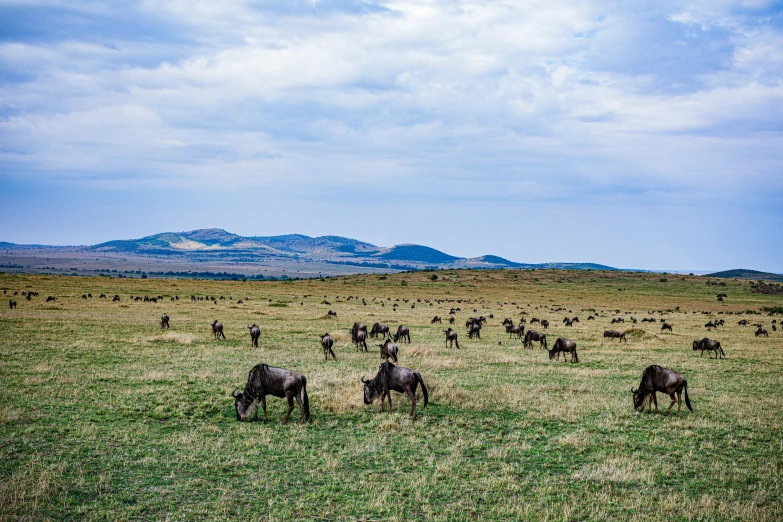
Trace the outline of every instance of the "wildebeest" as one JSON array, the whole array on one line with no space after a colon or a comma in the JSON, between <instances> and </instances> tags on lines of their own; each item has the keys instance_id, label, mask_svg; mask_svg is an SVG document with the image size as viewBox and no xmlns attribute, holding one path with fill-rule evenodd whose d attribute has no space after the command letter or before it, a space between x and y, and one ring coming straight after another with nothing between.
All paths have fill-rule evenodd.
<instances>
[{"instance_id":1,"label":"wildebeest","mask_svg":"<svg viewBox=\"0 0 783 522\"><path fill-rule=\"evenodd\" d=\"M473 339L475 337L479 339L481 338L480 334L481 328L481 324L479 323L471 323L468 330L468 335L469 339Z\"/></svg>"},{"instance_id":2,"label":"wildebeest","mask_svg":"<svg viewBox=\"0 0 783 522\"><path fill-rule=\"evenodd\" d=\"M56 297L52 296L48 296L46 300L47 304L49 302L56 301Z\"/></svg>"},{"instance_id":3,"label":"wildebeest","mask_svg":"<svg viewBox=\"0 0 783 522\"><path fill-rule=\"evenodd\" d=\"M17 307L17 303L15 300L11 299L10 301L9 299L9 305L10 309L13 309Z\"/></svg>"},{"instance_id":4,"label":"wildebeest","mask_svg":"<svg viewBox=\"0 0 783 522\"><path fill-rule=\"evenodd\" d=\"M710 321L704 325L708 330L708 331L714 328L717 328L717 325L711 321Z\"/></svg>"},{"instance_id":5,"label":"wildebeest","mask_svg":"<svg viewBox=\"0 0 783 522\"><path fill-rule=\"evenodd\" d=\"M715 341L707 338L703 338L702 340L694 340L692 345L694 351L701 350L700 358L702 356L705 350L709 351L707 355L711 357L711 352L715 351L716 358L719 358L719 356L725 357L725 354L722 349L720 342Z\"/></svg>"},{"instance_id":6,"label":"wildebeest","mask_svg":"<svg viewBox=\"0 0 783 522\"><path fill-rule=\"evenodd\" d=\"M398 361L398 346L388 338L383 344L376 345L380 348L380 355L381 359L387 360L391 358L396 364Z\"/></svg>"},{"instance_id":7,"label":"wildebeest","mask_svg":"<svg viewBox=\"0 0 783 522\"><path fill-rule=\"evenodd\" d=\"M384 324L374 323L369 333L369 338L377 338L379 334L383 334L384 338L391 337L388 326Z\"/></svg>"},{"instance_id":8,"label":"wildebeest","mask_svg":"<svg viewBox=\"0 0 783 522\"><path fill-rule=\"evenodd\" d=\"M99 296L99 298L106 298L108 297L104 294L102 292Z\"/></svg>"},{"instance_id":9,"label":"wildebeest","mask_svg":"<svg viewBox=\"0 0 783 522\"><path fill-rule=\"evenodd\" d=\"M516 337L521 339L524 334L524 329L525 329L524 325L520 324L521 325L515 325L511 324L506 326L506 332L509 333L510 338L512 337Z\"/></svg>"},{"instance_id":10,"label":"wildebeest","mask_svg":"<svg viewBox=\"0 0 783 522\"><path fill-rule=\"evenodd\" d=\"M161 318L160 323L161 329L168 329L170 328L169 321L169 316L165 313L164 313Z\"/></svg>"},{"instance_id":11,"label":"wildebeest","mask_svg":"<svg viewBox=\"0 0 783 522\"><path fill-rule=\"evenodd\" d=\"M327 333L320 336L325 359L325 361L328 360L328 355L329 357L330 353L334 360L336 360L336 356L332 348L334 343L332 337Z\"/></svg>"},{"instance_id":12,"label":"wildebeest","mask_svg":"<svg viewBox=\"0 0 783 522\"><path fill-rule=\"evenodd\" d=\"M673 332L672 325L668 323L663 323L661 326L661 331L667 330L671 332Z\"/></svg>"},{"instance_id":13,"label":"wildebeest","mask_svg":"<svg viewBox=\"0 0 783 522\"><path fill-rule=\"evenodd\" d=\"M547 344L546 335L541 333L534 330L529 330L525 335L523 343L524 347L532 349L532 342L535 341L539 342L541 348L548 349Z\"/></svg>"},{"instance_id":14,"label":"wildebeest","mask_svg":"<svg viewBox=\"0 0 783 522\"><path fill-rule=\"evenodd\" d=\"M449 324L454 324L455 322L455 318L454 316L450 316L449 320Z\"/></svg>"},{"instance_id":15,"label":"wildebeest","mask_svg":"<svg viewBox=\"0 0 783 522\"><path fill-rule=\"evenodd\" d=\"M611 324L621 323L625 323L624 318L614 318L611 320Z\"/></svg>"},{"instance_id":16,"label":"wildebeest","mask_svg":"<svg viewBox=\"0 0 783 522\"><path fill-rule=\"evenodd\" d=\"M446 329L448 330L444 330L446 337L447 346L451 349L453 343L457 347L455 348L459 349L458 340L458 335L456 331L450 328Z\"/></svg>"},{"instance_id":17,"label":"wildebeest","mask_svg":"<svg viewBox=\"0 0 783 522\"><path fill-rule=\"evenodd\" d=\"M665 414L667 415L675 403L678 402L678 408L677 415L679 415L682 401L682 394L684 390L686 405L690 411L693 411L689 399L687 387L687 380L683 378L680 374L671 370L655 365L651 365L644 370L640 384L638 389L632 389L634 408L640 412L644 410L645 400L648 404L648 413L650 413L652 405L654 402L657 414L659 412L657 402L656 392L667 393L671 399L671 403Z\"/></svg>"},{"instance_id":18,"label":"wildebeest","mask_svg":"<svg viewBox=\"0 0 783 522\"><path fill-rule=\"evenodd\" d=\"M755 332L755 337L762 336L768 337L768 331L762 327L760 325L756 331Z\"/></svg>"},{"instance_id":19,"label":"wildebeest","mask_svg":"<svg viewBox=\"0 0 783 522\"><path fill-rule=\"evenodd\" d=\"M327 313L327 316L330 318L336 318L337 314L335 311L331 310L330 309Z\"/></svg>"},{"instance_id":20,"label":"wildebeest","mask_svg":"<svg viewBox=\"0 0 783 522\"><path fill-rule=\"evenodd\" d=\"M366 380L363 375L361 381L364 385L364 403L368 405L373 403L376 397L381 396L381 412L384 408L384 401L388 397L389 407L389 414L393 411L390 391L394 391L407 394L412 404L411 416L416 419L416 390L419 383L421 385L424 401L423 409L428 403L428 392L420 374L413 370L395 365L388 361L381 364L378 372L372 380Z\"/></svg>"},{"instance_id":21,"label":"wildebeest","mask_svg":"<svg viewBox=\"0 0 783 522\"><path fill-rule=\"evenodd\" d=\"M394 341L395 343L401 340L406 340L409 344L411 341L409 328L399 324L397 331L394 335Z\"/></svg>"},{"instance_id":22,"label":"wildebeest","mask_svg":"<svg viewBox=\"0 0 783 522\"><path fill-rule=\"evenodd\" d=\"M540 321L541 326L545 329L548 329L549 323L549 321L544 319ZM570 326L570 324L566 325L569 326Z\"/></svg>"},{"instance_id":23,"label":"wildebeest","mask_svg":"<svg viewBox=\"0 0 783 522\"><path fill-rule=\"evenodd\" d=\"M436 324L434 323L442 324L442 320L441 317L436 315L436 317L435 315L431 321L431 324Z\"/></svg>"},{"instance_id":24,"label":"wildebeest","mask_svg":"<svg viewBox=\"0 0 783 522\"><path fill-rule=\"evenodd\" d=\"M570 319L567 318L564 322L564 326L567 327L572 327L573 323Z\"/></svg>"},{"instance_id":25,"label":"wildebeest","mask_svg":"<svg viewBox=\"0 0 783 522\"><path fill-rule=\"evenodd\" d=\"M368 351L366 342L367 334L366 330L360 330L356 331L351 330L352 343L356 345L357 351L361 351L362 346L364 349L364 351Z\"/></svg>"},{"instance_id":26,"label":"wildebeest","mask_svg":"<svg viewBox=\"0 0 783 522\"><path fill-rule=\"evenodd\" d=\"M505 318L502 323L503 326L513 326L513 320L510 318Z\"/></svg>"},{"instance_id":27,"label":"wildebeest","mask_svg":"<svg viewBox=\"0 0 783 522\"><path fill-rule=\"evenodd\" d=\"M302 413L301 418L302 424L310 419L309 401L306 388L306 378L297 372L269 366L265 364L258 364L249 372L248 380L243 392L239 393L235 390L231 393L235 400L236 417L238 421L246 421L252 412L257 420L258 402L261 402L264 414L264 423L267 419L266 394L287 399L289 408L284 420L283 425L287 422L294 407L293 399L296 399Z\"/></svg>"},{"instance_id":28,"label":"wildebeest","mask_svg":"<svg viewBox=\"0 0 783 522\"><path fill-rule=\"evenodd\" d=\"M359 331L363 331L367 334L367 328L365 324L359 322L355 322L351 330L351 332L355 333Z\"/></svg>"},{"instance_id":29,"label":"wildebeest","mask_svg":"<svg viewBox=\"0 0 783 522\"><path fill-rule=\"evenodd\" d=\"M615 330L605 330L603 334L603 337L612 339L617 338L622 341L628 342L627 341L625 333L626 332L622 332Z\"/></svg>"},{"instance_id":30,"label":"wildebeest","mask_svg":"<svg viewBox=\"0 0 783 522\"><path fill-rule=\"evenodd\" d=\"M116 294L115 295L113 298L112 302L119 302L120 300L120 296Z\"/></svg>"},{"instance_id":31,"label":"wildebeest","mask_svg":"<svg viewBox=\"0 0 783 522\"><path fill-rule=\"evenodd\" d=\"M554 344L552 350L549 351L549 356L550 360L557 358L558 362L561 351L563 354L564 362L566 359L566 353L571 353L571 362L574 363L578 362L577 348L576 343L568 339L561 337L559 337Z\"/></svg>"},{"instance_id":32,"label":"wildebeest","mask_svg":"<svg viewBox=\"0 0 783 522\"><path fill-rule=\"evenodd\" d=\"M258 325L254 323L254 324L248 327L251 340L251 346L258 348L258 340L260 336L260 329Z\"/></svg>"},{"instance_id":33,"label":"wildebeest","mask_svg":"<svg viewBox=\"0 0 783 522\"><path fill-rule=\"evenodd\" d=\"M226 338L223 332L223 324L216 320L211 324L214 337L219 340L221 338L226 339Z\"/></svg>"},{"instance_id":34,"label":"wildebeest","mask_svg":"<svg viewBox=\"0 0 783 522\"><path fill-rule=\"evenodd\" d=\"M746 326L748 325L748 321L744 319L739 321L738 322L737 324L741 326Z\"/></svg>"}]
</instances>

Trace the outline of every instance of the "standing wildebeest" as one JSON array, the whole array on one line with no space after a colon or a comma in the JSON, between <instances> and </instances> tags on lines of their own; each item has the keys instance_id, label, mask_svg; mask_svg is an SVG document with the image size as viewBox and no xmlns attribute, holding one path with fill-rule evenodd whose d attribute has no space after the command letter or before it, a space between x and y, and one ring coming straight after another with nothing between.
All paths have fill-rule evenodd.
<instances>
[{"instance_id":1,"label":"standing wildebeest","mask_svg":"<svg viewBox=\"0 0 783 522\"><path fill-rule=\"evenodd\" d=\"M529 330L525 335L523 343L524 347L532 349L532 342L537 340L540 344L540 348L548 349L547 344L546 335L538 332L534 330Z\"/></svg>"},{"instance_id":2,"label":"standing wildebeest","mask_svg":"<svg viewBox=\"0 0 783 522\"><path fill-rule=\"evenodd\" d=\"M394 391L407 394L412 403L411 416L416 419L416 390L419 383L421 385L424 401L423 409L428 403L428 392L421 376L418 372L407 368L396 366L388 361L380 365L378 373L372 380L366 380L363 375L361 381L364 385L364 403L368 405L373 403L374 399L379 396L381 397L381 412L384 408L384 401L388 397L389 405L389 413L392 413L392 403L390 391Z\"/></svg>"},{"instance_id":3,"label":"standing wildebeest","mask_svg":"<svg viewBox=\"0 0 783 522\"><path fill-rule=\"evenodd\" d=\"M327 333L320 336L325 359L326 362L330 353L335 361L336 360L336 356L332 348L333 346L333 340L329 334Z\"/></svg>"},{"instance_id":4,"label":"standing wildebeest","mask_svg":"<svg viewBox=\"0 0 783 522\"><path fill-rule=\"evenodd\" d=\"M442 324L442 320L441 317L436 315L436 317L435 315L431 321L431 324L436 324L434 323Z\"/></svg>"},{"instance_id":5,"label":"standing wildebeest","mask_svg":"<svg viewBox=\"0 0 783 522\"><path fill-rule=\"evenodd\" d=\"M682 393L684 390L686 405L690 411L693 411L689 399L687 388L687 381L678 373L654 364L645 369L638 389L631 389L633 396L634 408L640 412L644 410L645 400L648 404L648 414L651 411L652 403L655 403L656 413L659 413L657 402L656 392L660 392L667 393L671 399L671 403L665 414L667 415L675 403L678 402L678 408L677 415L679 415L682 401Z\"/></svg>"},{"instance_id":6,"label":"standing wildebeest","mask_svg":"<svg viewBox=\"0 0 783 522\"><path fill-rule=\"evenodd\" d=\"M513 326L514 324L512 319L510 318L505 318L502 323L502 326Z\"/></svg>"},{"instance_id":7,"label":"standing wildebeest","mask_svg":"<svg viewBox=\"0 0 783 522\"><path fill-rule=\"evenodd\" d=\"M545 329L548 329L549 323L549 321L547 320L541 320L540 322L541 326ZM568 326L570 326L569 324Z\"/></svg>"},{"instance_id":8,"label":"standing wildebeest","mask_svg":"<svg viewBox=\"0 0 783 522\"><path fill-rule=\"evenodd\" d=\"M251 347L258 347L258 340L260 336L260 328L255 323L248 327L251 340Z\"/></svg>"},{"instance_id":9,"label":"standing wildebeest","mask_svg":"<svg viewBox=\"0 0 783 522\"><path fill-rule=\"evenodd\" d=\"M510 338L515 337L521 339L524 333L525 326L521 324L517 326L517 325L506 325L506 332L509 333Z\"/></svg>"},{"instance_id":10,"label":"standing wildebeest","mask_svg":"<svg viewBox=\"0 0 783 522\"><path fill-rule=\"evenodd\" d=\"M468 333L469 339L474 339L472 338L476 337L480 339L481 324L479 323L473 323L469 326L469 330Z\"/></svg>"},{"instance_id":11,"label":"standing wildebeest","mask_svg":"<svg viewBox=\"0 0 783 522\"><path fill-rule=\"evenodd\" d=\"M113 301L111 302L119 302L120 300L120 296L115 294L114 298L113 296Z\"/></svg>"},{"instance_id":12,"label":"standing wildebeest","mask_svg":"<svg viewBox=\"0 0 783 522\"><path fill-rule=\"evenodd\" d=\"M673 332L672 325L668 323L663 323L661 327L661 331L667 330L671 332Z\"/></svg>"},{"instance_id":13,"label":"standing wildebeest","mask_svg":"<svg viewBox=\"0 0 783 522\"><path fill-rule=\"evenodd\" d=\"M52 301L56 301L56 297L52 296L48 296L46 300L47 303Z\"/></svg>"},{"instance_id":14,"label":"standing wildebeest","mask_svg":"<svg viewBox=\"0 0 783 522\"><path fill-rule=\"evenodd\" d=\"M211 324L214 337L219 340L222 335L222 339L227 339L226 338L223 332L223 324L216 320Z\"/></svg>"},{"instance_id":15,"label":"standing wildebeest","mask_svg":"<svg viewBox=\"0 0 783 522\"><path fill-rule=\"evenodd\" d=\"M625 333L626 332L622 332L615 330L605 330L603 334L603 337L612 339L617 338L622 341L628 342L627 341Z\"/></svg>"},{"instance_id":16,"label":"standing wildebeest","mask_svg":"<svg viewBox=\"0 0 783 522\"><path fill-rule=\"evenodd\" d=\"M361 347L363 347L364 351L368 351L366 342L367 334L366 330L359 330L355 332L352 330L350 331L352 339L352 342L356 345L357 351L361 351Z\"/></svg>"},{"instance_id":17,"label":"standing wildebeest","mask_svg":"<svg viewBox=\"0 0 783 522\"><path fill-rule=\"evenodd\" d=\"M748 325L748 321L744 319L739 321L738 322L737 324L741 326L746 326Z\"/></svg>"},{"instance_id":18,"label":"standing wildebeest","mask_svg":"<svg viewBox=\"0 0 783 522\"><path fill-rule=\"evenodd\" d=\"M447 346L451 349L453 343L457 347L455 348L459 349L458 340L458 335L456 331L450 328L445 330Z\"/></svg>"},{"instance_id":19,"label":"standing wildebeest","mask_svg":"<svg viewBox=\"0 0 783 522\"><path fill-rule=\"evenodd\" d=\"M551 361L556 358L559 362L560 353L563 352L564 363L566 359L566 353L571 353L571 362L574 363L578 362L577 348L576 343L568 339L561 337L559 337L554 344L552 350L549 351L549 357Z\"/></svg>"},{"instance_id":20,"label":"standing wildebeest","mask_svg":"<svg viewBox=\"0 0 783 522\"><path fill-rule=\"evenodd\" d=\"M455 322L455 318L454 316L450 316L449 320L449 324L454 324Z\"/></svg>"},{"instance_id":21,"label":"standing wildebeest","mask_svg":"<svg viewBox=\"0 0 783 522\"><path fill-rule=\"evenodd\" d=\"M329 310L327 313L328 318L336 318L337 314L335 311Z\"/></svg>"},{"instance_id":22,"label":"standing wildebeest","mask_svg":"<svg viewBox=\"0 0 783 522\"><path fill-rule=\"evenodd\" d=\"M714 328L717 328L717 325L711 321L710 321L704 325L708 330L709 331Z\"/></svg>"},{"instance_id":23,"label":"standing wildebeest","mask_svg":"<svg viewBox=\"0 0 783 522\"><path fill-rule=\"evenodd\" d=\"M163 328L168 329L170 328L169 321L169 316L165 313L164 313L161 318L160 325L162 330Z\"/></svg>"},{"instance_id":24,"label":"standing wildebeest","mask_svg":"<svg viewBox=\"0 0 783 522\"><path fill-rule=\"evenodd\" d=\"M367 331L367 328L365 324L359 322L355 322L351 330L352 334L360 331L364 331L366 335Z\"/></svg>"},{"instance_id":25,"label":"standing wildebeest","mask_svg":"<svg viewBox=\"0 0 783 522\"><path fill-rule=\"evenodd\" d=\"M409 328L399 324L397 331L394 335L394 341L395 343L402 339L405 340L405 338L409 344L411 341Z\"/></svg>"},{"instance_id":26,"label":"standing wildebeest","mask_svg":"<svg viewBox=\"0 0 783 522\"><path fill-rule=\"evenodd\" d=\"M17 303L15 300L11 299L9 302L9 305L10 309L13 309L17 307Z\"/></svg>"},{"instance_id":27,"label":"standing wildebeest","mask_svg":"<svg viewBox=\"0 0 783 522\"><path fill-rule=\"evenodd\" d=\"M398 346L388 338L383 344L376 345L380 348L380 355L381 359L388 360L390 357L396 364L398 361Z\"/></svg>"},{"instance_id":28,"label":"standing wildebeest","mask_svg":"<svg viewBox=\"0 0 783 522\"><path fill-rule=\"evenodd\" d=\"M379 334L383 334L384 338L391 337L388 326L383 324L378 323L374 323L369 333L369 338L377 338Z\"/></svg>"},{"instance_id":29,"label":"standing wildebeest","mask_svg":"<svg viewBox=\"0 0 783 522\"><path fill-rule=\"evenodd\" d=\"M293 401L295 397L302 413L301 420L302 424L310 419L309 401L306 389L306 378L297 372L269 366L265 364L258 364L249 372L248 381L242 393L232 392L235 402L237 421L246 421L252 412L257 420L258 402L262 404L264 415L264 423L267 419L266 394L287 399L289 409L282 424L287 422L294 407Z\"/></svg>"},{"instance_id":30,"label":"standing wildebeest","mask_svg":"<svg viewBox=\"0 0 783 522\"><path fill-rule=\"evenodd\" d=\"M755 337L762 336L768 337L768 331L761 326L758 326L758 328L755 332Z\"/></svg>"},{"instance_id":31,"label":"standing wildebeest","mask_svg":"<svg viewBox=\"0 0 783 522\"><path fill-rule=\"evenodd\" d=\"M725 354L722 349L720 342L715 341L707 338L703 338L702 340L694 340L693 345L693 351L701 350L700 358L702 355L703 357L703 353L706 349L708 352L708 356L711 357L711 352L714 351L717 359L720 356L725 357Z\"/></svg>"}]
</instances>

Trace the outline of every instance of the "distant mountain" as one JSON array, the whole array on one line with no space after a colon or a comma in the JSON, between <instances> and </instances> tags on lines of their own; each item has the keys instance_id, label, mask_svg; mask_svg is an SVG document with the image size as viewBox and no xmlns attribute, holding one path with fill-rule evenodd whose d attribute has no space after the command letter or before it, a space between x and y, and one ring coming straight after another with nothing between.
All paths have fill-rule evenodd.
<instances>
[{"instance_id":1,"label":"distant mountain","mask_svg":"<svg viewBox=\"0 0 783 522\"><path fill-rule=\"evenodd\" d=\"M450 263L461 259L461 258L449 255L435 249L429 247L418 245L406 244L392 247L384 252L374 255L375 258L402 261L409 261L437 265Z\"/></svg>"},{"instance_id":2,"label":"distant mountain","mask_svg":"<svg viewBox=\"0 0 783 522\"><path fill-rule=\"evenodd\" d=\"M783 275L746 269L734 269L708 274L702 277L728 278L735 279L761 280L772 281L778 281L783 282Z\"/></svg>"}]
</instances>

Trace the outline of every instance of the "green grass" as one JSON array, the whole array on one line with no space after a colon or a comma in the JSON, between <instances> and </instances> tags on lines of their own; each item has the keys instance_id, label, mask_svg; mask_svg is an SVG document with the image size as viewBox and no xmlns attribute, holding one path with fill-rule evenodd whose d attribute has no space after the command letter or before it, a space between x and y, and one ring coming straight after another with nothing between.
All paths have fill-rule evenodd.
<instances>
[{"instance_id":1,"label":"green grass","mask_svg":"<svg viewBox=\"0 0 783 522\"><path fill-rule=\"evenodd\" d=\"M734 312L781 306L782 296L754 294L747 283L727 281L725 305L715 301L715 291L700 278L635 273L535 271L442 271L434 282L428 272L289 282L233 282L0 275L0 290L41 292L30 302L17 295L18 309L0 311L0 519L50 519L465 520L779 520L783 518L783 392L783 342L766 315L741 316L766 325L770 338L754 338L753 327L739 327ZM369 353L355 353L347 330L355 320L410 326L413 343L400 345L400 364L420 371L430 391L430 405L412 422L408 399L394 393L394 415L362 404L360 377L373 375L381 361L373 342ZM307 375L313 422L280 426L285 410L282 399L269 399L270 423L236 423L230 391L244 386L249 368L260 362L292 369ZM687 379L694 411L668 417L634 413L629 391L649 363L679 370ZM549 344L560 334L577 341L580 364L550 362L542 349L525 350L499 327L504 317L518 317L549 319ZM603 328L631 329L630 316L666 318L675 332L660 333L660 323L637 323L626 344L602 339ZM728 358L717 362L690 350L692 340L707 336L721 341ZM462 349L447 349L443 335L450 307L461 307L456 323ZM463 323L468 316L494 314L479 340L468 340ZM328 331L333 335L338 361L324 362L318 335ZM180 301L130 302L129 295L179 295ZM224 324L227 341L213 341L209 325L217 318ZM247 327L256 322L262 330L259 349L251 349ZM708 334L702 325L712 318L725 318L726 326ZM123 301L79 298L86 293L120 294ZM190 296L226 296L224 302L190 301ZM162 312L171 315L171 332L158 329ZM561 326L565 315L581 319L572 329ZM429 325L434 314L444 317L444 325ZM625 324L609 325L611 317L625 317ZM338 312L337 320L326 318L329 308ZM43 303L48 294L58 296L56 303ZM669 401L659 394L659 404L665 408Z\"/></svg>"}]
</instances>

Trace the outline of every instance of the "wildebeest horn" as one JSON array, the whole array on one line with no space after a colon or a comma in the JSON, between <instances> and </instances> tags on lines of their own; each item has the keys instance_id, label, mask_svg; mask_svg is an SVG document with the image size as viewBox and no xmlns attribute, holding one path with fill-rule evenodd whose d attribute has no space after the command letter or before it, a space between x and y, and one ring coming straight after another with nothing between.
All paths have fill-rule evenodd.
<instances>
[{"instance_id":1,"label":"wildebeest horn","mask_svg":"<svg viewBox=\"0 0 783 522\"><path fill-rule=\"evenodd\" d=\"M639 390L633 388L631 388L631 393L635 393Z\"/></svg>"},{"instance_id":2,"label":"wildebeest horn","mask_svg":"<svg viewBox=\"0 0 783 522\"><path fill-rule=\"evenodd\" d=\"M363 383L368 383L369 381L365 379L365 376L362 376L361 381Z\"/></svg>"},{"instance_id":3,"label":"wildebeest horn","mask_svg":"<svg viewBox=\"0 0 783 522\"><path fill-rule=\"evenodd\" d=\"M236 389L234 389L231 394L233 398L236 398L239 394Z\"/></svg>"}]
</instances>

